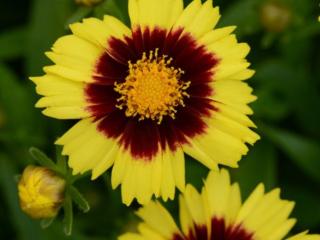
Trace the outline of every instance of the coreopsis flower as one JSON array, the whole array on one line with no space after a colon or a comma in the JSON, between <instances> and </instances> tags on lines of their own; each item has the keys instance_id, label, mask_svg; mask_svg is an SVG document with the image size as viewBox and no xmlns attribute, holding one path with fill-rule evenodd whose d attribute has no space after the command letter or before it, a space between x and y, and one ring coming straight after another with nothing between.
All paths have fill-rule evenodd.
<instances>
[{"instance_id":1,"label":"coreopsis flower","mask_svg":"<svg viewBox=\"0 0 320 240\"><path fill-rule=\"evenodd\" d=\"M284 238L293 226L296 220L288 217L294 206L293 202L280 199L280 189L275 189L265 194L264 184L259 184L244 203L241 202L241 195L238 183L231 184L229 175L226 170L219 171L211 171L208 176L200 194L193 186L188 185L184 193L180 195L179 202L180 209L179 213L181 230L176 224L170 214L160 203L152 201L137 211L137 215L144 221L138 225L138 233L127 233L119 237L119 240L280 240ZM289 240L320 240L320 235L309 235L305 232L288 239Z\"/></svg>"},{"instance_id":2,"label":"coreopsis flower","mask_svg":"<svg viewBox=\"0 0 320 240\"><path fill-rule=\"evenodd\" d=\"M257 98L251 94L252 90L244 81L254 74L245 58L251 49L246 43L237 43L233 26L214 29L220 17L218 8L212 6L211 0L202 4L200 0L195 0L183 10L183 0L129 0L129 13L131 21L131 30L113 16L105 16L103 20L89 18L70 26L72 33L57 40L47 55L55 64L44 68L45 76L31 78L37 85L37 92L44 96L35 106L46 109L42 112L48 116L60 119L82 119L55 143L63 146L63 154L69 155L69 164L76 175L92 169L92 179L96 178L112 166L112 185L114 189L122 183L122 196L124 203L129 204L135 198L143 204L149 201L153 194L164 199L173 199L176 185L182 192L185 187L185 179L184 152L211 169L217 169L219 164L238 168L238 162L248 150L246 143L252 144L260 137L249 128L255 126L248 116L253 113L248 104Z\"/></svg>"},{"instance_id":3,"label":"coreopsis flower","mask_svg":"<svg viewBox=\"0 0 320 240\"><path fill-rule=\"evenodd\" d=\"M33 218L37 219L44 218L52 218L57 214L60 207L64 199L65 180L56 175L54 172L47 168L34 166L28 166L24 171L18 184L18 188L20 204L21 208L25 213Z\"/></svg>"}]
</instances>

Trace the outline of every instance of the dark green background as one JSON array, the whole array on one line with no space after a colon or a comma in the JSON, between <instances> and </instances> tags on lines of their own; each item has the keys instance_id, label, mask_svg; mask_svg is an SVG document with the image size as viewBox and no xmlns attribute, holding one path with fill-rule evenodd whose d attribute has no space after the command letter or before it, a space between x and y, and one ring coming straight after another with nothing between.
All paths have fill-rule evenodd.
<instances>
[{"instance_id":1,"label":"dark green background","mask_svg":"<svg viewBox=\"0 0 320 240\"><path fill-rule=\"evenodd\" d=\"M250 43L252 49L249 59L257 73L249 82L259 99L252 106L255 112L254 119L258 126L258 131L262 138L240 163L240 168L232 171L233 179L239 181L241 185L243 197L247 196L257 183L264 182L268 189L279 186L282 190L282 197L297 201L293 216L299 219L294 232L307 229L320 232L320 85L320 50L319 41L320 25L317 21L319 10L317 0L278 0L291 14L289 25L279 33L268 32L260 22L261 8L269 1L257 0L216 0L215 4L220 6L222 17L219 26L238 25L237 33L240 40ZM132 229L138 219L132 214L137 205L127 208L121 204L119 189L112 191L110 187L110 172L93 183L87 177L76 184L90 202L92 209L87 215L76 210L75 217L74 233L72 237L63 237L61 218L48 229L42 230L38 222L30 219L21 212L18 206L14 175L20 173L26 165L33 163L27 149L32 146L38 147L54 158L55 154L53 143L73 122L50 119L42 115L39 109L34 109L34 104L38 98L35 93L33 84L28 80L28 76L42 74L42 67L49 62L43 54L58 37L68 32L67 25L86 14L100 17L104 14L113 14L128 23L126 0L107 0L93 9L85 9L75 5L72 0L2 0L0 4L0 189L0 238L25 240L62 239L114 239L121 232ZM207 173L206 169L196 162L187 158L187 181L200 187ZM168 204L173 212L177 212L176 202Z\"/></svg>"}]
</instances>

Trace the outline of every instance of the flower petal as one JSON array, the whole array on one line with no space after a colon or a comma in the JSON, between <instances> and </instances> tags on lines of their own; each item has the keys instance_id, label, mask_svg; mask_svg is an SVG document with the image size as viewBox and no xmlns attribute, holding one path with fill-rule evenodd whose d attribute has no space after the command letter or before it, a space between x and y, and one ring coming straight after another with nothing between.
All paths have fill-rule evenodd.
<instances>
[{"instance_id":1,"label":"flower petal","mask_svg":"<svg viewBox=\"0 0 320 240\"><path fill-rule=\"evenodd\" d=\"M131 24L133 28L137 26L144 27L154 28L155 27L160 27L170 29L182 12L183 10L183 0L164 0L160 1L156 0L129 0L129 15L131 20Z\"/></svg>"},{"instance_id":2,"label":"flower petal","mask_svg":"<svg viewBox=\"0 0 320 240\"><path fill-rule=\"evenodd\" d=\"M212 5L212 0L208 0L202 5L200 0L194 0L183 12L179 18L174 26L176 28L184 28L186 32L189 32L197 39L201 38L204 34L208 32L215 27L220 17L218 6L214 8Z\"/></svg>"}]
</instances>

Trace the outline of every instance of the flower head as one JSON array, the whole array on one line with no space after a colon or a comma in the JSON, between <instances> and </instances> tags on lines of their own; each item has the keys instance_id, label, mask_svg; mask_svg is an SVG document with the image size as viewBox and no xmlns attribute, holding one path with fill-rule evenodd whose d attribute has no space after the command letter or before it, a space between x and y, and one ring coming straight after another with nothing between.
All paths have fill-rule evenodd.
<instances>
[{"instance_id":1,"label":"flower head","mask_svg":"<svg viewBox=\"0 0 320 240\"><path fill-rule=\"evenodd\" d=\"M179 216L181 229L179 229L168 211L158 202L151 202L137 211L137 215L144 220L138 227L139 233L127 233L119 237L119 240L153 240L157 239L166 240L280 240L284 238L295 223L295 219L288 218L295 204L289 201L280 199L280 189L275 189L268 193L265 193L263 184L258 185L245 202L241 203L241 195L238 183L231 184L228 172L224 170L214 172L211 171L204 184L200 194L193 186L188 185L185 192L180 196L179 201L180 212ZM320 240L320 235L309 235L305 232L288 239L289 240Z\"/></svg>"},{"instance_id":2,"label":"flower head","mask_svg":"<svg viewBox=\"0 0 320 240\"><path fill-rule=\"evenodd\" d=\"M36 91L43 96L35 106L46 109L42 112L48 116L60 119L82 119L55 143L63 146L63 153L69 156L69 163L75 174L91 170L93 180L99 176L112 166L112 186L115 188L122 183L122 195L124 203L130 204L135 197L142 204L149 202L152 196L174 199L176 185L183 192L185 187L184 152L211 169L217 169L219 164L236 167L242 155L246 154L248 150L247 143L252 144L260 137L249 128L256 126L248 117L252 112L248 104L257 98L251 94L252 90L244 81L254 74L245 58L251 49L244 43L238 43L233 32L236 27L229 27L214 29L220 17L218 8L212 6L212 0L203 3L199 0L195 0L183 10L183 0L129 0L130 29L118 20L110 16L105 16L103 20L94 18L84 19L82 23L74 23L70 27L73 34L59 38L47 55L55 64L44 68L45 76L31 78L37 85Z\"/></svg>"},{"instance_id":3,"label":"flower head","mask_svg":"<svg viewBox=\"0 0 320 240\"><path fill-rule=\"evenodd\" d=\"M55 172L43 167L29 166L24 170L18 185L19 197L21 209L27 214L33 218L39 219L40 218L49 218L54 217L57 213L63 201L64 197L65 181L54 173Z\"/></svg>"}]
</instances>

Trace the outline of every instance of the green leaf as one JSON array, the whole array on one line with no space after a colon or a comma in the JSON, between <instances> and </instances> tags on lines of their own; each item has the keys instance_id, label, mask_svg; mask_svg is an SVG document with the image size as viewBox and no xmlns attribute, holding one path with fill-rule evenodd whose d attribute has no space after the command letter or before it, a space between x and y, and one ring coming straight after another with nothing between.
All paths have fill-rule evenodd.
<instances>
[{"instance_id":1,"label":"green leaf","mask_svg":"<svg viewBox=\"0 0 320 240\"><path fill-rule=\"evenodd\" d=\"M38 74L42 72L41 70L44 65L49 64L50 61L45 57L44 52L49 50L54 41L59 37L65 33L65 24L67 20L71 13L72 1L60 0L34 0L33 3L30 16L30 24L28 32L27 41L27 71L29 75L33 75Z\"/></svg>"},{"instance_id":2,"label":"green leaf","mask_svg":"<svg viewBox=\"0 0 320 240\"><path fill-rule=\"evenodd\" d=\"M39 120L38 110L35 111L32 93L26 83L27 82L19 82L19 78L16 74L16 72L11 70L8 66L0 62L0 100L1 106L5 120L6 120L2 130L1 128L1 133L11 141L15 142L16 145L19 142L29 146L32 145L40 145L45 143L43 131L43 122Z\"/></svg>"},{"instance_id":3,"label":"green leaf","mask_svg":"<svg viewBox=\"0 0 320 240\"><path fill-rule=\"evenodd\" d=\"M49 227L53 222L55 218L50 218L46 219L42 219L40 223L41 228L45 229Z\"/></svg>"},{"instance_id":4,"label":"green leaf","mask_svg":"<svg viewBox=\"0 0 320 240\"><path fill-rule=\"evenodd\" d=\"M80 210L81 210L85 213L89 211L90 209L89 203L88 202L83 196L74 186L70 186L69 191L71 197L74 202L76 203Z\"/></svg>"},{"instance_id":5,"label":"green leaf","mask_svg":"<svg viewBox=\"0 0 320 240\"><path fill-rule=\"evenodd\" d=\"M302 170L316 181L320 182L320 163L319 159L320 153L320 144L316 141L303 136L280 129L272 127L262 124L260 124L259 127L262 132L272 141L285 153L289 156L292 161L299 166Z\"/></svg>"},{"instance_id":6,"label":"green leaf","mask_svg":"<svg viewBox=\"0 0 320 240\"><path fill-rule=\"evenodd\" d=\"M26 30L23 26L23 28L15 28L6 32L2 33L0 36L0 46L6 46L1 48L0 55L0 59L3 60L13 59L15 58L22 57L24 53L25 47Z\"/></svg>"},{"instance_id":7,"label":"green leaf","mask_svg":"<svg viewBox=\"0 0 320 240\"><path fill-rule=\"evenodd\" d=\"M64 204L64 218L63 222L64 226L64 233L68 236L70 236L72 234L73 220L73 209L72 200L69 194L66 194L66 198Z\"/></svg>"},{"instance_id":8,"label":"green leaf","mask_svg":"<svg viewBox=\"0 0 320 240\"><path fill-rule=\"evenodd\" d=\"M34 147L31 147L29 150L29 151L32 156L41 166L50 168L51 169L56 170L57 168L54 162L44 153L40 150Z\"/></svg>"}]
</instances>

